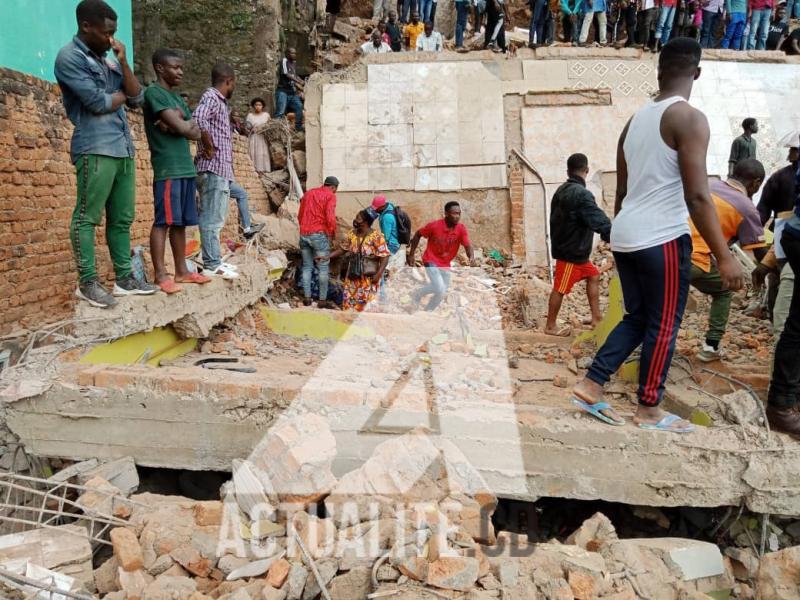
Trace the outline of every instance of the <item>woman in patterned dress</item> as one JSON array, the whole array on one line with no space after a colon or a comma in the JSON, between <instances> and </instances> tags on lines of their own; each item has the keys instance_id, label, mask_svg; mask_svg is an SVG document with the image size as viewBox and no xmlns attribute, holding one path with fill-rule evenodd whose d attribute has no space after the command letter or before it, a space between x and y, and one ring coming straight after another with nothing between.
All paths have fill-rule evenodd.
<instances>
[{"instance_id":1,"label":"woman in patterned dress","mask_svg":"<svg viewBox=\"0 0 800 600\"><path fill-rule=\"evenodd\" d=\"M266 173L271 171L271 164L268 145L265 136L261 133L270 119L270 115L264 110L265 104L263 98L255 97L250 104L252 111L246 116L245 128L248 134L249 149L249 153L254 165L255 169L258 173Z\"/></svg>"},{"instance_id":2,"label":"woman in patterned dress","mask_svg":"<svg viewBox=\"0 0 800 600\"><path fill-rule=\"evenodd\" d=\"M378 293L381 280L391 254L381 231L372 229L372 225L377 215L372 211L365 209L358 213L353 222L353 229L347 233L345 239L342 243L341 248L331 253L330 258L334 258L346 254L348 259L343 268L344 280L344 291L343 310L354 310L360 312L366 309L369 303L373 301ZM362 264L362 270L369 270L366 263L377 263L377 270L371 275L361 275L355 265L358 261Z\"/></svg>"}]
</instances>

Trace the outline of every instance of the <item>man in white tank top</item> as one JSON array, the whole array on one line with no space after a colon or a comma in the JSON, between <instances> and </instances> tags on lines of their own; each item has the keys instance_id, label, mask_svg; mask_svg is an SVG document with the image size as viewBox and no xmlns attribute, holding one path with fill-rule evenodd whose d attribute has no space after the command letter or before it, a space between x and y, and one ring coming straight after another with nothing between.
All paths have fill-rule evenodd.
<instances>
[{"instance_id":1,"label":"man in white tank top","mask_svg":"<svg viewBox=\"0 0 800 600\"><path fill-rule=\"evenodd\" d=\"M618 145L615 215L611 232L611 245L622 286L626 314L597 353L585 379L575 387L573 402L583 410L612 425L621 425L625 423L603 399L603 386L637 347L642 346L638 394L639 405L632 420L642 428L684 433L694 430L690 423L661 409L660 404L688 294L692 247L688 219L690 214L697 229L713 253L724 288L735 290L743 286L743 272L726 245L708 187L706 157L710 133L706 115L688 104L693 84L700 74L701 47L694 39L676 38L664 46L659 57L659 96L635 113L622 132Z\"/></svg>"}]
</instances>

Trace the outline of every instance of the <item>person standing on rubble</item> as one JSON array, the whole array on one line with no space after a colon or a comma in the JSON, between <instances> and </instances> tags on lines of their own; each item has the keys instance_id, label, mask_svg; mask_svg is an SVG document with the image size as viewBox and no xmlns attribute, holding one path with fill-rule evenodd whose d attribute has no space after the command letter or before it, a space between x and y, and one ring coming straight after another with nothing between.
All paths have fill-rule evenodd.
<instances>
[{"instance_id":1,"label":"person standing on rubble","mask_svg":"<svg viewBox=\"0 0 800 600\"><path fill-rule=\"evenodd\" d=\"M567 162L568 180L557 189L551 201L550 222L550 234L552 246L552 255L556 260L554 284L549 299L547 322L544 330L546 334L565 337L572 332L568 326L557 328L557 318L564 296L570 293L576 283L586 279L586 290L591 312L590 324L594 326L601 321L599 298L600 271L590 260L594 233L599 233L603 241L608 242L611 229L611 221L597 205L593 195L586 187L586 179L589 172L588 159L583 153L570 155Z\"/></svg>"},{"instance_id":2,"label":"person standing on rubble","mask_svg":"<svg viewBox=\"0 0 800 600\"><path fill-rule=\"evenodd\" d=\"M738 242L743 250L752 250L757 260L761 260L766 253L763 228L759 213L752 201L753 195L758 192L765 177L764 165L754 159L746 159L738 162L731 177L725 182L714 180L710 181L710 191L721 226L724 238L730 243ZM692 222L690 222L692 232L691 285L701 292L712 297L708 326L703 347L696 357L703 362L712 362L721 358L720 344L726 330L733 292L723 287L720 275L710 250Z\"/></svg>"},{"instance_id":3,"label":"person standing on rubble","mask_svg":"<svg viewBox=\"0 0 800 600\"><path fill-rule=\"evenodd\" d=\"M275 119L284 118L287 112L292 112L295 116L295 131L303 131L303 113L304 107L301 95L305 82L297 75L296 64L296 49L290 46L286 51L285 56L278 65L277 84L275 95Z\"/></svg>"},{"instance_id":4,"label":"person standing on rubble","mask_svg":"<svg viewBox=\"0 0 800 600\"><path fill-rule=\"evenodd\" d=\"M336 192L340 183L336 177L330 176L324 180L323 186L306 191L300 201L298 216L300 233L299 246L302 257L302 265L301 278L304 294L303 305L309 307L312 303L312 275L315 262L318 268L319 292L318 308L336 308L334 303L327 301L329 276L330 252L336 233Z\"/></svg>"},{"instance_id":5,"label":"person standing on rubble","mask_svg":"<svg viewBox=\"0 0 800 600\"><path fill-rule=\"evenodd\" d=\"M426 311L433 311L443 300L449 288L451 277L450 271L451 263L462 245L465 250L471 266L476 266L473 250L466 226L460 223L461 209L458 202L450 201L444 207L445 218L429 223L416 232L411 241L407 259L408 266L415 267L415 254L421 238L425 237L428 241L423 257L423 262L430 283L411 294L413 304L418 307L423 297L427 295L432 295L425 308Z\"/></svg>"},{"instance_id":6,"label":"person standing on rubble","mask_svg":"<svg viewBox=\"0 0 800 600\"><path fill-rule=\"evenodd\" d=\"M232 161L232 128L227 102L232 96L236 82L235 72L229 64L219 63L213 66L211 77L212 86L204 92L194 112L194 118L202 133L195 159L199 197L199 228L201 239L203 267L202 275L227 279L238 279L238 273L228 265L223 263L219 237L227 215L230 192L230 182L234 180Z\"/></svg>"},{"instance_id":7,"label":"person standing on rubble","mask_svg":"<svg viewBox=\"0 0 800 600\"><path fill-rule=\"evenodd\" d=\"M128 62L125 46L114 37L117 29L117 13L103 0L82 0L75 9L78 31L71 41L59 51L55 61L54 74L61 90L66 113L74 127L71 143L71 159L76 168L77 182L77 199L70 225L70 238L79 276L77 297L96 307L109 308L117 304L113 296L150 295L159 288L133 276L131 261L130 229L135 216L135 180L134 146L124 106L135 107L143 103L143 91ZM98 281L95 258L95 229L101 222L105 212L106 238L115 274L113 295ZM113 51L114 60L107 56L109 50Z\"/></svg>"},{"instance_id":8,"label":"person standing on rubble","mask_svg":"<svg viewBox=\"0 0 800 600\"><path fill-rule=\"evenodd\" d=\"M178 283L204 284L210 282L210 278L197 273L189 273L186 264L186 250L185 227L198 225L196 198L196 173L189 146L189 140L199 140L201 135L199 126L192 119L188 106L175 90L183 79L183 61L176 51L166 48L160 48L152 55L152 65L158 79L145 90L143 111L145 130L149 145L153 172L154 221L150 235L150 249L155 275L155 282L164 293L171 294L182 291ZM171 278L165 268L165 244L168 236L175 267L175 279Z\"/></svg>"},{"instance_id":9,"label":"person standing on rubble","mask_svg":"<svg viewBox=\"0 0 800 600\"><path fill-rule=\"evenodd\" d=\"M625 315L598 351L586 376L573 390L573 402L582 410L613 426L626 423L603 398L603 387L637 347L642 346L639 373L638 406L633 421L644 429L681 433L693 432L694 425L659 408L689 290L692 245L688 221L689 216L716 259L722 289L739 290L743 284L742 268L727 247L709 190L706 163L710 132L706 116L688 103L694 82L700 75L701 47L694 39L677 37L663 46L658 65L659 95L635 113L623 130L618 143L615 215L611 232L611 244L623 291Z\"/></svg>"}]
</instances>

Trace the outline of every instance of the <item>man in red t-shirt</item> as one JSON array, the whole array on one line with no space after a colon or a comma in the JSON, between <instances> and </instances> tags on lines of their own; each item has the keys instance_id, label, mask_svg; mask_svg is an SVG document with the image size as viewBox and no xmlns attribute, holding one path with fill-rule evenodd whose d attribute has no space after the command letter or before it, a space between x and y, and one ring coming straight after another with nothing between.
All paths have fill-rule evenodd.
<instances>
[{"instance_id":1,"label":"man in red t-shirt","mask_svg":"<svg viewBox=\"0 0 800 600\"><path fill-rule=\"evenodd\" d=\"M429 223L416 232L411 242L407 260L409 266L415 266L415 253L422 236L429 240L422 258L430 283L411 294L414 302L417 306L425 295L432 295L424 310L432 311L441 303L450 285L450 264L458 252L460 245L464 247L471 264L474 266L474 254L466 227L460 223L461 211L459 203L452 200L444 206L445 218Z\"/></svg>"},{"instance_id":2,"label":"man in red t-shirt","mask_svg":"<svg viewBox=\"0 0 800 600\"><path fill-rule=\"evenodd\" d=\"M327 301L329 273L329 256L336 231L336 193L339 183L336 177L330 176L325 179L323 186L308 190L301 199L298 214L300 233L299 247L302 255L302 265L301 278L304 294L303 304L309 307L312 303L312 274L315 261L318 269L319 283L319 295L318 308L332 308L336 305Z\"/></svg>"}]
</instances>

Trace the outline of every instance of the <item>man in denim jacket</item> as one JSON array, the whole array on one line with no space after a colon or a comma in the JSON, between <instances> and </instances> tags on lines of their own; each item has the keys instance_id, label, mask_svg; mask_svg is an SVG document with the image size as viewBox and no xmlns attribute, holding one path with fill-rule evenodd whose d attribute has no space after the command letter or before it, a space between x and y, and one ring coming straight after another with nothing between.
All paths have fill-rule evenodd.
<instances>
[{"instance_id":1,"label":"man in denim jacket","mask_svg":"<svg viewBox=\"0 0 800 600\"><path fill-rule=\"evenodd\" d=\"M95 262L95 229L106 213L106 236L116 278L113 292L115 296L153 294L158 288L135 278L132 273L130 253L130 229L135 213L135 179L134 148L124 106L139 106L143 100L143 92L127 61L125 46L114 37L117 27L117 15L111 7L101 0L82 0L76 10L78 33L58 54L55 63L55 75L61 89L66 113L75 127L71 145L71 158L76 167L77 179L77 200L70 227L70 237L79 275L78 297L97 307L108 308L116 305L116 300L98 281ZM106 56L111 49L116 60Z\"/></svg>"}]
</instances>

